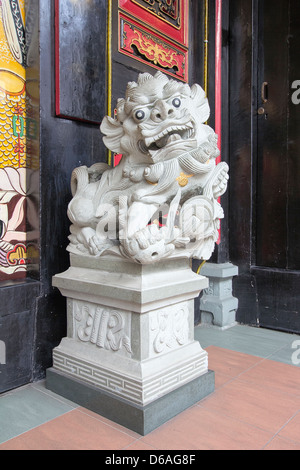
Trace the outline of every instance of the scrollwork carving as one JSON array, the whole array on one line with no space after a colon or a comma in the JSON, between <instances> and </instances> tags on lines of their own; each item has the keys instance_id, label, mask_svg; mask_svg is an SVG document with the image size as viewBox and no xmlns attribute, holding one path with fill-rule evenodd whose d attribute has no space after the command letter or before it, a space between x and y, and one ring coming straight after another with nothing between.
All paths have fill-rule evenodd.
<instances>
[{"instance_id":1,"label":"scrollwork carving","mask_svg":"<svg viewBox=\"0 0 300 470\"><path fill-rule=\"evenodd\" d=\"M188 306L183 306L176 311L172 311L172 309L165 309L156 313L152 318L151 325L151 329L154 335L153 344L153 349L156 354L159 354L168 349L170 350L183 345L187 343L189 331L188 316Z\"/></svg>"},{"instance_id":2,"label":"scrollwork carving","mask_svg":"<svg viewBox=\"0 0 300 470\"><path fill-rule=\"evenodd\" d=\"M186 79L186 67L185 54L181 51L155 36L137 27L129 22L130 21L121 19L122 27L121 51L125 51L130 54L132 54L138 58L151 62L151 63L175 74L182 79Z\"/></svg>"},{"instance_id":3,"label":"scrollwork carving","mask_svg":"<svg viewBox=\"0 0 300 470\"><path fill-rule=\"evenodd\" d=\"M121 313L115 310L111 310L99 307L84 305L82 308L84 323L78 326L77 335L80 340L84 342L89 342L96 345L97 347L119 352L123 347L129 353L131 353L131 346L129 337L125 334L125 322Z\"/></svg>"},{"instance_id":4,"label":"scrollwork carving","mask_svg":"<svg viewBox=\"0 0 300 470\"><path fill-rule=\"evenodd\" d=\"M181 21L180 0L133 0L133 2L145 8L152 13L158 16L171 24L175 27L180 27Z\"/></svg>"}]
</instances>

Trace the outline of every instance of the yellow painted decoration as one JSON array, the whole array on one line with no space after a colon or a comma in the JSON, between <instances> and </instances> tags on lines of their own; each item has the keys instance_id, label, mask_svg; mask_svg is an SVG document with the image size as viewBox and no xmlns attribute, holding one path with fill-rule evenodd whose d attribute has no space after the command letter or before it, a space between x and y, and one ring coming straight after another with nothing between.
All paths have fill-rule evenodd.
<instances>
[{"instance_id":1,"label":"yellow painted decoration","mask_svg":"<svg viewBox=\"0 0 300 470\"><path fill-rule=\"evenodd\" d=\"M13 37L14 27L10 9L10 3L6 0L2 0L0 7L0 168L10 167L19 168L26 166L26 96L25 83L26 73L17 49L16 38ZM25 0L18 0L18 4L22 17L23 23L25 18Z\"/></svg>"},{"instance_id":2,"label":"yellow painted decoration","mask_svg":"<svg viewBox=\"0 0 300 470\"><path fill-rule=\"evenodd\" d=\"M16 265L21 264L21 265L26 263L27 255L26 248L24 245L20 244L21 245L17 245L14 250L13 250L7 254L7 258L10 265Z\"/></svg>"},{"instance_id":3,"label":"yellow painted decoration","mask_svg":"<svg viewBox=\"0 0 300 470\"><path fill-rule=\"evenodd\" d=\"M3 4L0 8L0 69L6 71L11 72L21 79L25 82L25 69L14 57L10 49L9 40L6 35L4 28L3 15L4 9L8 3L7 1L2 1ZM18 0L19 5L22 16L24 22L25 10L25 5L24 7L25 0Z\"/></svg>"},{"instance_id":4,"label":"yellow painted decoration","mask_svg":"<svg viewBox=\"0 0 300 470\"><path fill-rule=\"evenodd\" d=\"M203 266L205 265L206 261L205 259L203 262L202 260L202 262L199 266L197 270L197 274L200 274L200 272Z\"/></svg>"},{"instance_id":5,"label":"yellow painted decoration","mask_svg":"<svg viewBox=\"0 0 300 470\"><path fill-rule=\"evenodd\" d=\"M189 175L187 175L183 172L181 172L180 175L176 180L181 187L185 187L188 183L188 179L194 176L193 174Z\"/></svg>"},{"instance_id":6,"label":"yellow painted decoration","mask_svg":"<svg viewBox=\"0 0 300 470\"><path fill-rule=\"evenodd\" d=\"M20 204L9 195L14 193L15 188L19 188L23 173L23 169L29 166L33 169L33 159L36 159L31 148L31 158L27 160L27 153L26 132L38 135L32 114L31 119L27 119L27 111L32 99L27 96L26 83L25 5L25 0L0 0L0 167L1 171L0 188L3 194L1 204L4 213L9 214L9 219L5 227L7 232L1 233L3 237L0 241L2 251L6 253L6 259L0 262L0 280L8 279L12 276L26 277L26 269L29 259L26 240L26 234L22 233L23 227L14 226L17 233L7 230L9 224L13 225L17 223L17 216L23 214ZM7 174L9 174L11 187L8 187ZM25 184L21 193L26 193ZM16 240L22 240L26 243L17 243Z\"/></svg>"}]
</instances>

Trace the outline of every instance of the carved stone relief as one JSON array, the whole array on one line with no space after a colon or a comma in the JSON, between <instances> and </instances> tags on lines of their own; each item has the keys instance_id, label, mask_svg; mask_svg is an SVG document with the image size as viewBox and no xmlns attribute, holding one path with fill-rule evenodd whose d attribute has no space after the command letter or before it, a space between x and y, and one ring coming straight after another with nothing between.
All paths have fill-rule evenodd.
<instances>
[{"instance_id":1,"label":"carved stone relief","mask_svg":"<svg viewBox=\"0 0 300 470\"><path fill-rule=\"evenodd\" d=\"M113 152L124 155L115 169L103 163L95 164L90 168L83 166L73 170L71 185L73 197L68 207L68 215L71 222L69 252L97 257L107 253L129 259L137 263L151 264L165 258L183 257L209 260L219 237L219 224L224 215L219 200L226 190L228 179L228 165L224 162L216 163L219 153L216 134L206 123L210 113L208 102L204 92L198 84L193 86L170 79L160 71L154 75L140 74L137 82L128 83L125 99L118 99L116 118L105 117L101 125L105 145ZM165 222L161 227L156 221L163 208Z\"/></svg>"},{"instance_id":2,"label":"carved stone relief","mask_svg":"<svg viewBox=\"0 0 300 470\"><path fill-rule=\"evenodd\" d=\"M188 303L185 303L177 306L176 310L174 307L167 307L161 310L151 312L150 317L150 347L152 354L159 354L163 352L177 348L187 343L189 339L189 323L188 319L189 315Z\"/></svg>"},{"instance_id":3,"label":"carved stone relief","mask_svg":"<svg viewBox=\"0 0 300 470\"><path fill-rule=\"evenodd\" d=\"M98 347L113 351L119 351L124 350L128 353L131 353L130 332L130 321L128 321L130 314L127 314L120 311L95 305L90 303L76 302L74 306L74 317L76 322L75 327L75 335L80 341L94 344Z\"/></svg>"}]
</instances>

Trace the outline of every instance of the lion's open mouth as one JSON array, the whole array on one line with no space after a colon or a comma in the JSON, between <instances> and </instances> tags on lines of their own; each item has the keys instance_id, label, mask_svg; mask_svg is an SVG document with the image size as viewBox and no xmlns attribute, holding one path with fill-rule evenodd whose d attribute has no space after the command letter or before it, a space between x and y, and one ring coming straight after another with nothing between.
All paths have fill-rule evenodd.
<instances>
[{"instance_id":1,"label":"lion's open mouth","mask_svg":"<svg viewBox=\"0 0 300 470\"><path fill-rule=\"evenodd\" d=\"M153 152L157 151L165 147L169 144L189 139L194 137L195 133L193 124L191 122L184 125L176 125L168 127L157 135L145 138L143 145L144 149L148 151Z\"/></svg>"}]
</instances>

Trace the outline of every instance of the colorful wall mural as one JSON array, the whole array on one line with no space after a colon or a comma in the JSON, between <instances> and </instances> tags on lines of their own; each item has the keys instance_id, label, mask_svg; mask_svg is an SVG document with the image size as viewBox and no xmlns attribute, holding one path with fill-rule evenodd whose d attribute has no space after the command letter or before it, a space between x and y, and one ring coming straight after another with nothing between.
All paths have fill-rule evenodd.
<instances>
[{"instance_id":1,"label":"colorful wall mural","mask_svg":"<svg viewBox=\"0 0 300 470\"><path fill-rule=\"evenodd\" d=\"M37 160L31 156L35 153L27 150L30 143L29 134L35 133L35 120L30 116L34 108L34 97L27 94L26 83L27 49L25 38L25 0L0 0L0 280L14 279L25 277L28 267L37 256L37 249L36 242L38 225L36 205L35 185Z\"/></svg>"}]
</instances>

